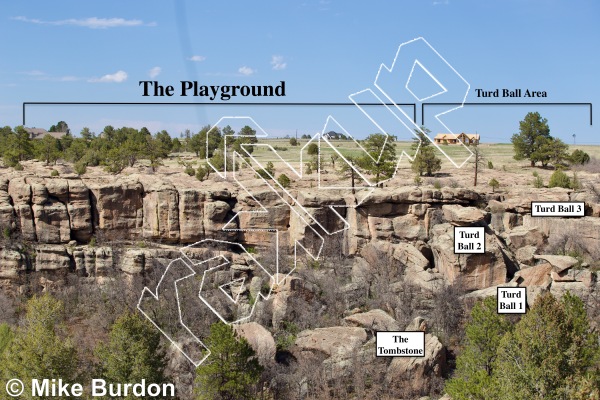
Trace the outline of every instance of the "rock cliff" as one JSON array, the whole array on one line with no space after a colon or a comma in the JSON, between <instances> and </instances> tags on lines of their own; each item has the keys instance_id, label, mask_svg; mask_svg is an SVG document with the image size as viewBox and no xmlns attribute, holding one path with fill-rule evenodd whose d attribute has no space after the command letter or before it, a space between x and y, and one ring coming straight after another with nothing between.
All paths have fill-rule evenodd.
<instances>
[{"instance_id":1,"label":"rock cliff","mask_svg":"<svg viewBox=\"0 0 600 400\"><path fill-rule=\"evenodd\" d=\"M167 179L144 175L123 176L103 179L47 178L13 175L0 178L0 226L3 236L0 252L0 279L16 280L31 271L62 271L88 277L100 277L110 271L119 270L129 274L141 273L151 266L154 258L166 259L180 247L207 238L239 242L247 246L269 246L273 236L268 229L280 231L280 246L288 246L308 232L303 220L271 190L259 189L250 195L225 180L203 188L172 183ZM530 202L537 200L565 201L582 195L561 189L488 196L463 188L398 187L377 190L360 205L336 209L348 222L350 228L339 234L345 258L367 260L366 270L381 262L403 270L398 279L405 279L425 290L432 290L437 284L451 284L458 281L469 291L477 291L528 276L526 270L542 263L536 256L542 255L549 244L558 243L566 250L578 248L587 263L596 262L600 245L600 207L586 195L586 216L580 219L534 218L530 216ZM306 190L295 194L299 204L326 227L340 226L339 218L332 215L327 206L343 204L353 205L354 198L324 191ZM456 255L453 250L453 226L484 226L486 233L486 254ZM579 273L566 280L567 270L562 270L548 276L550 285L559 286L582 280ZM357 270L352 279L356 285L364 285L364 278ZM588 273L585 278L588 286L595 283L595 273ZM257 200L268 210L263 211Z\"/></svg>"}]
</instances>

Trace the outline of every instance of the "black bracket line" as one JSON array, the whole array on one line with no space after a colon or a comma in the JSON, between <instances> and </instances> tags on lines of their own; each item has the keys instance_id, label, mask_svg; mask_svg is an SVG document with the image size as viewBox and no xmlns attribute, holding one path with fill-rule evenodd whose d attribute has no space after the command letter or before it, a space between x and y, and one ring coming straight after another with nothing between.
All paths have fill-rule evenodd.
<instances>
[{"instance_id":1,"label":"black bracket line","mask_svg":"<svg viewBox=\"0 0 600 400\"><path fill-rule=\"evenodd\" d=\"M462 105L467 106L487 106L498 105L527 106L531 105L552 106L589 106L590 118L590 126L592 126L593 118L592 107L592 103L572 102L529 102L531 103L523 102L516 103L512 102L467 102L463 103L421 103L421 125L424 125L424 114L425 106L458 106Z\"/></svg>"},{"instance_id":2,"label":"black bracket line","mask_svg":"<svg viewBox=\"0 0 600 400\"><path fill-rule=\"evenodd\" d=\"M210 106L221 105L251 106L353 106L357 105L364 106L412 106L413 110L413 122L417 124L417 107L416 103L404 103L400 104L392 103L363 103L341 102L257 102L253 103L241 102L227 102L229 103L213 102L23 102L22 107L22 120L24 127L26 124L26 106L31 105L159 105L164 106L179 105Z\"/></svg>"}]
</instances>

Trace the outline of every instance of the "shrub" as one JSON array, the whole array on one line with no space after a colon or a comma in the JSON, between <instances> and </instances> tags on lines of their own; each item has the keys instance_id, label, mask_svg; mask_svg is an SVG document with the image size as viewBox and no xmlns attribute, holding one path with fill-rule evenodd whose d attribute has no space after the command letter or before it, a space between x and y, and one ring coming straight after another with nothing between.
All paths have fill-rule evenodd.
<instances>
[{"instance_id":1,"label":"shrub","mask_svg":"<svg viewBox=\"0 0 600 400\"><path fill-rule=\"evenodd\" d=\"M265 169L271 176L274 176L275 172L275 168L273 163L270 161L268 162L267 163Z\"/></svg>"},{"instance_id":2,"label":"shrub","mask_svg":"<svg viewBox=\"0 0 600 400\"><path fill-rule=\"evenodd\" d=\"M590 158L589 154L579 149L575 149L570 156L570 159L571 163L576 164L583 165L589 163L590 159Z\"/></svg>"},{"instance_id":3,"label":"shrub","mask_svg":"<svg viewBox=\"0 0 600 400\"><path fill-rule=\"evenodd\" d=\"M488 183L488 184L491 188L492 187L494 193L496 188L497 189L500 185L500 183L494 178L492 178Z\"/></svg>"},{"instance_id":4,"label":"shrub","mask_svg":"<svg viewBox=\"0 0 600 400\"><path fill-rule=\"evenodd\" d=\"M440 181L439 180L435 180L433 184L434 188L439 190L440 189L442 188L442 185Z\"/></svg>"},{"instance_id":5,"label":"shrub","mask_svg":"<svg viewBox=\"0 0 600 400\"><path fill-rule=\"evenodd\" d=\"M312 143L307 147L307 151L309 155L317 155L319 152L319 148L317 144L316 143Z\"/></svg>"},{"instance_id":6,"label":"shrub","mask_svg":"<svg viewBox=\"0 0 600 400\"><path fill-rule=\"evenodd\" d=\"M289 140L291 146L297 146L298 144L298 142L296 138L291 138L290 141Z\"/></svg>"},{"instance_id":7,"label":"shrub","mask_svg":"<svg viewBox=\"0 0 600 400\"><path fill-rule=\"evenodd\" d=\"M22 171L24 168L21 163L18 162L13 166L15 170L20 171Z\"/></svg>"},{"instance_id":8,"label":"shrub","mask_svg":"<svg viewBox=\"0 0 600 400\"><path fill-rule=\"evenodd\" d=\"M414 178L414 182L417 187L419 187L422 183L422 178L418 175L417 174Z\"/></svg>"},{"instance_id":9,"label":"shrub","mask_svg":"<svg viewBox=\"0 0 600 400\"><path fill-rule=\"evenodd\" d=\"M283 174L282 174L278 177L277 181L283 188L287 188L290 187L291 181L290 179L287 175Z\"/></svg>"},{"instance_id":10,"label":"shrub","mask_svg":"<svg viewBox=\"0 0 600 400\"><path fill-rule=\"evenodd\" d=\"M539 175L537 171L533 171L532 175L535 177L538 177Z\"/></svg>"},{"instance_id":11,"label":"shrub","mask_svg":"<svg viewBox=\"0 0 600 400\"><path fill-rule=\"evenodd\" d=\"M488 169L494 169L494 167L492 161L488 161L487 165L488 167Z\"/></svg>"},{"instance_id":12,"label":"shrub","mask_svg":"<svg viewBox=\"0 0 600 400\"><path fill-rule=\"evenodd\" d=\"M566 174L566 173L559 169L554 172L550 178L548 187L549 186L551 188L556 187L569 188L571 187L571 183L569 178Z\"/></svg>"},{"instance_id":13,"label":"shrub","mask_svg":"<svg viewBox=\"0 0 600 400\"><path fill-rule=\"evenodd\" d=\"M196 172L192 165L186 165L184 172L190 176L194 176Z\"/></svg>"},{"instance_id":14,"label":"shrub","mask_svg":"<svg viewBox=\"0 0 600 400\"><path fill-rule=\"evenodd\" d=\"M264 179L267 180L271 179L271 177L266 169L259 169L258 171L257 169L257 174Z\"/></svg>"},{"instance_id":15,"label":"shrub","mask_svg":"<svg viewBox=\"0 0 600 400\"><path fill-rule=\"evenodd\" d=\"M74 168L75 172L79 175L82 175L86 173L87 167L86 163L79 161L74 164Z\"/></svg>"},{"instance_id":16,"label":"shrub","mask_svg":"<svg viewBox=\"0 0 600 400\"><path fill-rule=\"evenodd\" d=\"M544 183L542 178L538 175L536 175L534 180L533 181L533 186L536 188L542 188L544 187Z\"/></svg>"},{"instance_id":17,"label":"shrub","mask_svg":"<svg viewBox=\"0 0 600 400\"><path fill-rule=\"evenodd\" d=\"M196 177L199 181L203 181L206 177L207 175L207 171L204 166L199 166L196 171L195 175Z\"/></svg>"},{"instance_id":18,"label":"shrub","mask_svg":"<svg viewBox=\"0 0 600 400\"><path fill-rule=\"evenodd\" d=\"M54 169L51 172L51 176L54 177L56 177L60 175L58 171Z\"/></svg>"}]
</instances>

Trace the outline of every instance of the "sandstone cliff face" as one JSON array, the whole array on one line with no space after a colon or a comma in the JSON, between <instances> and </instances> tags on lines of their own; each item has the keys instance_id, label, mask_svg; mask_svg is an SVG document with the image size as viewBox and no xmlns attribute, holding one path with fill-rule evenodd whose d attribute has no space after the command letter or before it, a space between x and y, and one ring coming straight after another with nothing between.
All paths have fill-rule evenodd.
<instances>
[{"instance_id":1,"label":"sandstone cliff face","mask_svg":"<svg viewBox=\"0 0 600 400\"><path fill-rule=\"evenodd\" d=\"M368 289L368 277L380 263L397 270L393 279L409 282L425 291L434 291L442 285L459 282L469 292L504 284L519 276L527 280L528 272L518 272L542 263L536 256L544 254L545 247L566 235L565 249L578 248L588 255L596 256L600 247L600 220L595 213L599 206L585 196L587 216L581 219L530 218L530 202L536 200L567 201L573 196L564 190L544 190L487 200L483 195L464 188L445 188L441 189L406 187L378 189L359 206L354 206L354 198L325 191L308 190L297 193L297 202L292 209L281 201L277 194L267 189L257 189L250 195L231 183L223 182L204 188L175 185L166 179L140 175L118 177L113 179L47 178L11 175L0 180L0 225L4 238L0 248L0 279L16 280L29 271L62 271L90 277L101 277L115 270L137 275L151 268L155 259L168 260L168 254L176 254L179 247L207 238L237 242L249 247L272 247L277 229L280 248L292 248L295 242L314 246L313 230L321 232L327 240L332 240L331 232L338 232L340 250L353 266L352 281L342 290L359 292ZM486 254L457 256L453 251L453 226L483 226L486 230ZM568 271L558 271L547 279L558 290L568 284L587 282L588 287L596 283L595 272L582 277L568 278ZM29 244L25 247L11 246L11 242ZM536 277L533 282L546 282L546 277Z\"/></svg>"}]
</instances>

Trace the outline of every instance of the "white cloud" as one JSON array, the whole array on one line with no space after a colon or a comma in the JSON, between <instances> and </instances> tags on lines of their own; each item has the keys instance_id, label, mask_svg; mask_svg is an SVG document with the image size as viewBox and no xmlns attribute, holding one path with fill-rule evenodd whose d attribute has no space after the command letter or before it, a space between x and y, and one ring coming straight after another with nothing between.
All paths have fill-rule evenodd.
<instances>
[{"instance_id":1,"label":"white cloud","mask_svg":"<svg viewBox=\"0 0 600 400\"><path fill-rule=\"evenodd\" d=\"M90 82L112 82L119 83L123 82L127 79L128 75L125 71L120 70L113 74L109 74L105 75L100 78L93 78L88 81Z\"/></svg>"},{"instance_id":2,"label":"white cloud","mask_svg":"<svg viewBox=\"0 0 600 400\"><path fill-rule=\"evenodd\" d=\"M255 73L257 71L247 66L243 66L238 69L238 72L242 74L242 75L249 76Z\"/></svg>"},{"instance_id":3,"label":"white cloud","mask_svg":"<svg viewBox=\"0 0 600 400\"><path fill-rule=\"evenodd\" d=\"M206 58L206 57L199 55L194 55L188 58L189 61L200 62L205 60Z\"/></svg>"},{"instance_id":4,"label":"white cloud","mask_svg":"<svg viewBox=\"0 0 600 400\"><path fill-rule=\"evenodd\" d=\"M158 67L153 67L153 68L149 70L148 74L150 78L154 78L158 76L161 72L162 71L161 67L160 67L156 66Z\"/></svg>"},{"instance_id":5,"label":"white cloud","mask_svg":"<svg viewBox=\"0 0 600 400\"><path fill-rule=\"evenodd\" d=\"M438 5L449 5L449 0L440 0L438 1L433 1L433 5L435 6Z\"/></svg>"},{"instance_id":6,"label":"white cloud","mask_svg":"<svg viewBox=\"0 0 600 400\"><path fill-rule=\"evenodd\" d=\"M133 19L129 20L122 18L100 18L94 17L79 19L69 19L53 21L46 21L38 19L21 16L11 18L14 20L37 24L61 26L66 25L85 27L93 29L102 29L118 27L152 26L156 26L156 22L145 23L141 20Z\"/></svg>"},{"instance_id":7,"label":"white cloud","mask_svg":"<svg viewBox=\"0 0 600 400\"><path fill-rule=\"evenodd\" d=\"M283 56L275 55L273 55L272 58L271 63L273 71L274 70L282 70L286 68L287 64L284 60Z\"/></svg>"}]
</instances>

